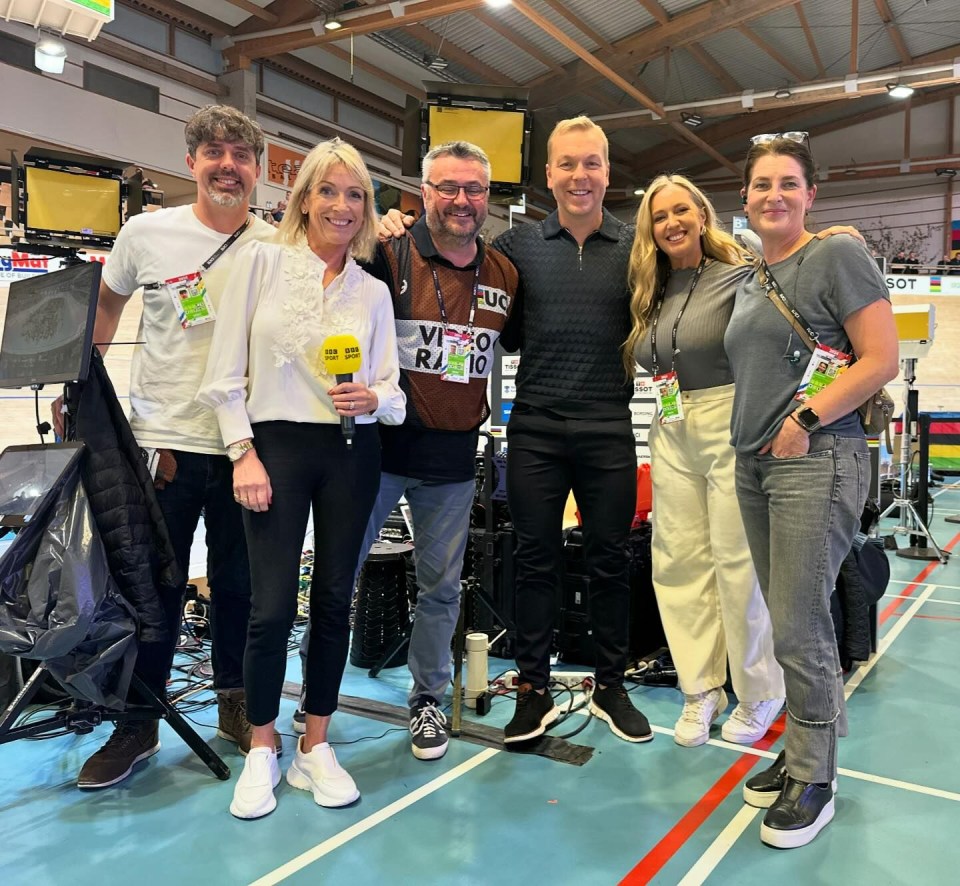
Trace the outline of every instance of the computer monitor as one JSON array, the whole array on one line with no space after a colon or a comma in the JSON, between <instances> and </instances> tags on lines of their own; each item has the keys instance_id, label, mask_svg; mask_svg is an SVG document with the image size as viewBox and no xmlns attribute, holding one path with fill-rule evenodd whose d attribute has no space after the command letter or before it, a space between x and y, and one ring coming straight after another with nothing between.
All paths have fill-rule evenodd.
<instances>
[{"instance_id":1,"label":"computer monitor","mask_svg":"<svg viewBox=\"0 0 960 886\"><path fill-rule=\"evenodd\" d=\"M82 441L49 445L20 445L7 447L0 455L0 528L23 527L32 518L44 497L56 484L59 478L80 455L84 447Z\"/></svg>"},{"instance_id":2,"label":"computer monitor","mask_svg":"<svg viewBox=\"0 0 960 886\"><path fill-rule=\"evenodd\" d=\"M0 388L15 388L83 381L88 376L98 293L102 267L99 262L88 262L72 267L11 282L0 344Z\"/></svg>"}]
</instances>

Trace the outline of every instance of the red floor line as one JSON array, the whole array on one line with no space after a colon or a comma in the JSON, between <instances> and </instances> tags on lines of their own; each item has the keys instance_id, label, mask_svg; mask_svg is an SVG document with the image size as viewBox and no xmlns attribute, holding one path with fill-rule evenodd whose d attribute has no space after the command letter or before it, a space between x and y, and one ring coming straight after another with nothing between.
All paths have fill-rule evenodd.
<instances>
[{"instance_id":1,"label":"red floor line","mask_svg":"<svg viewBox=\"0 0 960 886\"><path fill-rule=\"evenodd\" d=\"M750 755L742 755L677 823L636 865L620 882L619 886L641 886L648 883L669 861L689 838L729 795L749 770L758 763L760 758ZM781 715L764 738L752 747L767 750L781 737L785 723L785 715ZM941 562L937 560L930 562L915 578L903 592L901 596L910 596ZM893 615L903 600L895 600L878 616L881 624ZM951 551L960 540L959 532L942 550Z\"/></svg>"},{"instance_id":2,"label":"red floor line","mask_svg":"<svg viewBox=\"0 0 960 886\"><path fill-rule=\"evenodd\" d=\"M904 590L901 596L910 597L932 572L936 568L941 565L939 560L933 560L918 574ZM880 614L878 621L882 624L893 615L904 601L900 598L892 601ZM960 539L960 532L951 539L949 543L940 549L951 552Z\"/></svg>"},{"instance_id":3,"label":"red floor line","mask_svg":"<svg viewBox=\"0 0 960 886\"><path fill-rule=\"evenodd\" d=\"M940 616L925 615L921 614L917 614L912 617L916 619L929 620L947 621L956 622L960 622L960 617Z\"/></svg>"},{"instance_id":4,"label":"red floor line","mask_svg":"<svg viewBox=\"0 0 960 886\"><path fill-rule=\"evenodd\" d=\"M727 770L687 813L620 882L620 886L640 886L649 882L667 863L686 841L729 795L749 770L764 759L745 753ZM768 750L781 737L785 724L785 715L781 715L770 729L765 737L752 746L757 749Z\"/></svg>"}]
</instances>

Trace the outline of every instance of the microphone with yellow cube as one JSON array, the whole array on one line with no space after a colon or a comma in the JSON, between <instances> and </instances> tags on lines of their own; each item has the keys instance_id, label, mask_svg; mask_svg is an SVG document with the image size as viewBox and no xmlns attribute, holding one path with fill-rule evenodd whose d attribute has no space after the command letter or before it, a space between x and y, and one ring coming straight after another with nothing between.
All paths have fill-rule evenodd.
<instances>
[{"instance_id":1,"label":"microphone with yellow cube","mask_svg":"<svg viewBox=\"0 0 960 886\"><path fill-rule=\"evenodd\" d=\"M326 372L335 376L337 384L353 381L353 373L361 368L361 348L357 338L350 334L329 335L321 344L321 356ZM341 430L348 448L352 447L355 431L355 418L351 416L341 416Z\"/></svg>"}]
</instances>

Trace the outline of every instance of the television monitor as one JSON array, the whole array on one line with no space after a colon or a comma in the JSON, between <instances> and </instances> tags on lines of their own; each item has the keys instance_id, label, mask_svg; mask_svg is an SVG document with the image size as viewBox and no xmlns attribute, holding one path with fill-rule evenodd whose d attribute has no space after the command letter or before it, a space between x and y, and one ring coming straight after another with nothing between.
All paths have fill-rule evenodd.
<instances>
[{"instance_id":1,"label":"television monitor","mask_svg":"<svg viewBox=\"0 0 960 886\"><path fill-rule=\"evenodd\" d=\"M10 286L0 345L0 388L13 388L65 383L85 380L88 375L97 302L102 265L94 261L12 282Z\"/></svg>"},{"instance_id":2,"label":"television monitor","mask_svg":"<svg viewBox=\"0 0 960 886\"><path fill-rule=\"evenodd\" d=\"M24 526L32 518L44 497L54 486L61 475L83 451L84 445L81 441L50 445L25 445L9 446L0 453L0 527L8 528Z\"/></svg>"},{"instance_id":3,"label":"television monitor","mask_svg":"<svg viewBox=\"0 0 960 886\"><path fill-rule=\"evenodd\" d=\"M119 232L121 224L121 181L115 178L103 177L87 173L32 166L24 166L25 205L24 229L28 236L32 233L51 234L84 240L88 238L114 239Z\"/></svg>"},{"instance_id":4,"label":"television monitor","mask_svg":"<svg viewBox=\"0 0 960 886\"><path fill-rule=\"evenodd\" d=\"M524 149L526 132L527 114L521 110L505 110L493 108L476 108L435 105L429 105L428 110L428 134L429 148L449 141L462 140L475 144L484 150L491 162L491 185L517 187L524 184Z\"/></svg>"}]
</instances>

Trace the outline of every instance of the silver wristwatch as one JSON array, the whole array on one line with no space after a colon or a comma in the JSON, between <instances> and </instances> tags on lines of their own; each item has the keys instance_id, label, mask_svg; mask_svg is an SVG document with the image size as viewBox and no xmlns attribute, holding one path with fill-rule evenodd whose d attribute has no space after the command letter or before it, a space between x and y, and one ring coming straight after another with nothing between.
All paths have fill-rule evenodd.
<instances>
[{"instance_id":1,"label":"silver wristwatch","mask_svg":"<svg viewBox=\"0 0 960 886\"><path fill-rule=\"evenodd\" d=\"M245 440L229 445L226 449L226 453L231 462L236 462L247 452L255 448L252 440Z\"/></svg>"}]
</instances>

